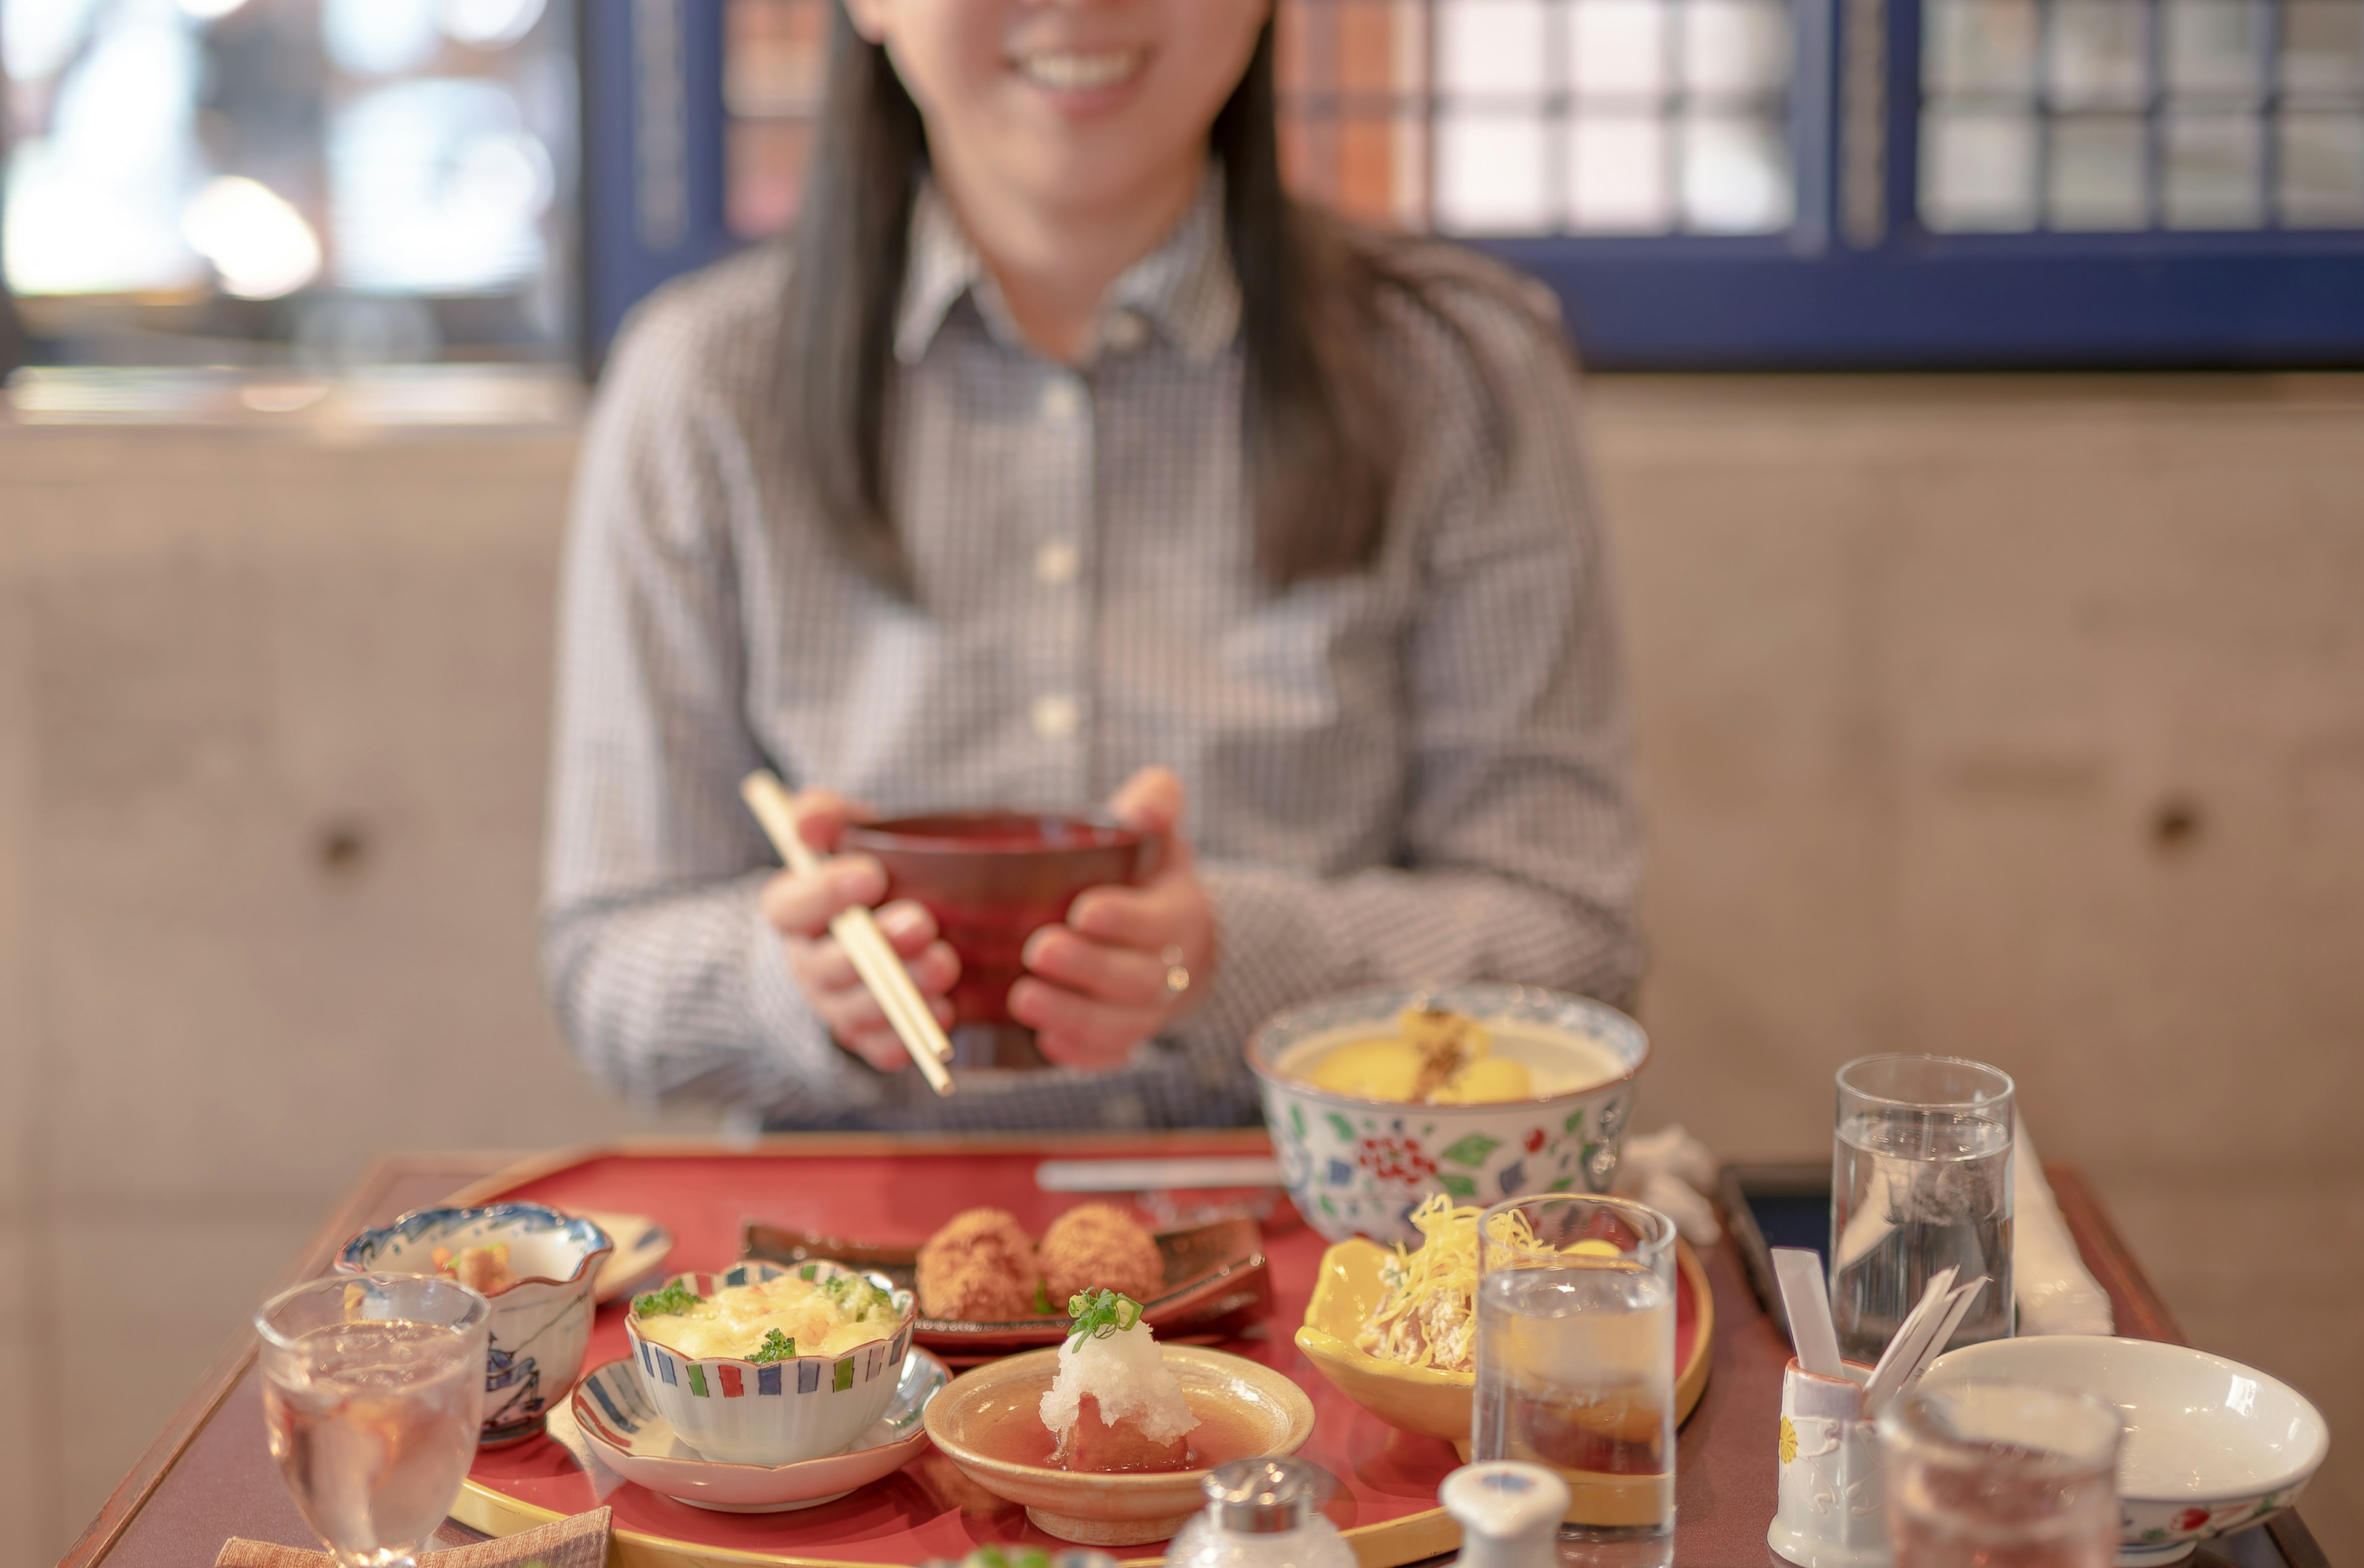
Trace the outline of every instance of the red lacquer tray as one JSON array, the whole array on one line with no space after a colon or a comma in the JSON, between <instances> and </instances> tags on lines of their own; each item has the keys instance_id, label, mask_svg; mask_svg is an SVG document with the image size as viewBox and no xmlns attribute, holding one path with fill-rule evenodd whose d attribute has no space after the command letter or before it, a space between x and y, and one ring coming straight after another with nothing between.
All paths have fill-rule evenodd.
<instances>
[{"instance_id":1,"label":"red lacquer tray","mask_svg":"<svg viewBox=\"0 0 2364 1568\"><path fill-rule=\"evenodd\" d=\"M875 1240L919 1242L958 1209L984 1204L1007 1208L1035 1233L1078 1198L1038 1191L1033 1173L1043 1157L1141 1154L1141 1140L909 1141L864 1135L775 1140L743 1153L675 1151L658 1146L583 1151L541 1160L499 1174L462 1195L470 1203L505 1197L652 1216L678 1238L667 1272L713 1269L735 1260L749 1218ZM897 1474L829 1505L775 1515L729 1515L699 1509L626 1483L605 1499L614 1509L616 1568L672 1568L756 1562L811 1565L914 1564L930 1558L956 1559L986 1542L1064 1548L931 1451ZM1390 1568L1455 1549L1458 1533L1436 1505L1436 1487L1458 1461L1449 1444L1388 1429L1336 1391L1294 1346L1324 1243L1284 1207L1266 1232L1274 1296L1271 1319L1221 1347L1272 1365L1306 1388L1316 1408L1315 1434L1300 1452L1338 1477L1342 1488L1325 1510L1355 1545L1363 1568ZM480 1454L452 1514L476 1529L504 1536L597 1506L590 1482L558 1443L539 1438ZM1160 1155L1265 1153L1262 1133L1213 1132L1157 1139ZM599 1309L585 1366L627 1354L620 1303ZM1701 1334L1689 1271L1678 1301L1678 1365L1689 1365ZM1131 1550L1127 1562L1160 1562L1162 1544Z\"/></svg>"}]
</instances>

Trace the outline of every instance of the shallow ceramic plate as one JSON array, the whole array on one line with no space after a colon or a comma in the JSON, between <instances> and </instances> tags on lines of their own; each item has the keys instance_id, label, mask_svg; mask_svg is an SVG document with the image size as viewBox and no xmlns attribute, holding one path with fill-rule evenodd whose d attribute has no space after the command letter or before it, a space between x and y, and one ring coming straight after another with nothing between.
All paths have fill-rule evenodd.
<instances>
[{"instance_id":1,"label":"shallow ceramic plate","mask_svg":"<svg viewBox=\"0 0 2364 1568\"><path fill-rule=\"evenodd\" d=\"M591 1220L608 1235L617 1249L597 1274L594 1299L601 1305L622 1298L652 1280L674 1248L675 1239L670 1231L649 1216L583 1209L578 1216Z\"/></svg>"},{"instance_id":2,"label":"shallow ceramic plate","mask_svg":"<svg viewBox=\"0 0 2364 1568\"><path fill-rule=\"evenodd\" d=\"M972 1446L980 1429L1014 1403L1040 1399L1056 1368L1057 1350L1029 1352L995 1361L962 1374L925 1410L925 1427L939 1450L983 1489L1023 1507L1036 1527L1063 1540L1098 1547L1165 1540L1201 1507L1204 1470L1139 1473L1075 1473L998 1458ZM1260 1429L1255 1453L1293 1454L1312 1434L1315 1414L1310 1398L1293 1381L1266 1366L1227 1352L1170 1344L1158 1346L1165 1364L1188 1392L1213 1393L1229 1410Z\"/></svg>"},{"instance_id":3,"label":"shallow ceramic plate","mask_svg":"<svg viewBox=\"0 0 2364 1568\"><path fill-rule=\"evenodd\" d=\"M929 1439L921 1420L928 1404L950 1381L949 1369L924 1351L912 1350L906 1358L891 1404L851 1450L840 1454L775 1466L709 1462L681 1440L646 1399L630 1358L606 1362L585 1376L575 1389L569 1408L585 1438L602 1461L626 1479L687 1504L721 1512L755 1513L780 1512L824 1504L898 1470L926 1448Z\"/></svg>"},{"instance_id":4,"label":"shallow ceramic plate","mask_svg":"<svg viewBox=\"0 0 2364 1568\"><path fill-rule=\"evenodd\" d=\"M2084 1392L2117 1406L2127 1428L2120 1464L2121 1536L2117 1561L2122 1565L2164 1564L2188 1556L2198 1543L2263 1521L2292 1506L2328 1451L2328 1426L2311 1402L2272 1376L2208 1352L2158 1341L2099 1336L2033 1336L1969 1345L1948 1352L1930 1364L1919 1386L1936 1389L1957 1381L1996 1379Z\"/></svg>"},{"instance_id":5,"label":"shallow ceramic plate","mask_svg":"<svg viewBox=\"0 0 2364 1568\"><path fill-rule=\"evenodd\" d=\"M1255 1222L1237 1217L1154 1234L1165 1267L1161 1293L1143 1304L1144 1319L1165 1339L1176 1332L1199 1333L1231 1321L1261 1316L1270 1298L1269 1271ZM786 1263L824 1257L884 1275L900 1288L915 1284L917 1247L855 1242L750 1221L744 1229L744 1257ZM914 1341L958 1360L1059 1345L1066 1337L1068 1319L1064 1311L1054 1316L1000 1322L916 1318Z\"/></svg>"},{"instance_id":6,"label":"shallow ceramic plate","mask_svg":"<svg viewBox=\"0 0 2364 1568\"><path fill-rule=\"evenodd\" d=\"M1330 1246L1320 1262L1315 1288L1295 1341L1321 1373L1343 1393L1388 1426L1453 1442L1465 1459L1468 1456L1474 1397L1473 1374L1404 1365L1373 1356L1355 1347L1355 1335L1385 1292L1379 1271L1393 1251L1361 1237ZM1678 1331L1676 1400L1678 1423L1687 1418L1703 1394L1712 1357L1713 1299L1701 1265L1688 1242L1678 1240L1678 1289L1695 1316L1687 1345ZM1624 1477L1571 1475L1573 1518L1589 1524L1616 1525L1627 1522L1626 1513L1657 1506Z\"/></svg>"}]
</instances>

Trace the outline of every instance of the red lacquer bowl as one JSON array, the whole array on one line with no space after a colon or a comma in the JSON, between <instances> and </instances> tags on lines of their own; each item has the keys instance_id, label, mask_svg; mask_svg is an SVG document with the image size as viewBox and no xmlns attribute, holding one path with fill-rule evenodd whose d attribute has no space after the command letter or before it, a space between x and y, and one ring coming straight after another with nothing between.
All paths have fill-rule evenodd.
<instances>
[{"instance_id":1,"label":"red lacquer bowl","mask_svg":"<svg viewBox=\"0 0 2364 1568\"><path fill-rule=\"evenodd\" d=\"M874 856L886 872L888 898L910 897L929 909L963 965L951 998L955 1010L955 1062L963 1064L1043 1065L1027 1031L1013 1024L1007 1006L1010 987L1024 973L1020 954L1027 937L1043 926L1062 922L1076 896L1094 885L1137 884L1154 873L1164 840L1091 818L1056 814L999 810L909 817L848 827L839 847ZM963 1025L990 1026L989 1031L961 1030Z\"/></svg>"}]
</instances>

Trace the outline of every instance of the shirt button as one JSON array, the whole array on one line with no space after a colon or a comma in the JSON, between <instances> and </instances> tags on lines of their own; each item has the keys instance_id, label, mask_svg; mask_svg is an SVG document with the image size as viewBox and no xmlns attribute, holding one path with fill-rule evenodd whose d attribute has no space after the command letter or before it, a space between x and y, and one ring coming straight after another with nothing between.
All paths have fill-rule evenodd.
<instances>
[{"instance_id":1,"label":"shirt button","mask_svg":"<svg viewBox=\"0 0 2364 1568\"><path fill-rule=\"evenodd\" d=\"M1056 586L1066 584L1076 577L1080 562L1079 552L1075 545L1064 540L1054 540L1040 546L1035 560L1035 572L1039 582L1046 585Z\"/></svg>"},{"instance_id":2,"label":"shirt button","mask_svg":"<svg viewBox=\"0 0 2364 1568\"><path fill-rule=\"evenodd\" d=\"M1041 406L1043 415L1053 422L1065 423L1076 417L1082 408L1082 393L1073 377L1062 376L1049 383L1042 395Z\"/></svg>"},{"instance_id":3,"label":"shirt button","mask_svg":"<svg viewBox=\"0 0 2364 1568\"><path fill-rule=\"evenodd\" d=\"M1048 740L1060 740L1072 736L1079 726L1080 711L1076 698L1063 694L1047 694L1035 698L1031 706L1032 728L1039 737Z\"/></svg>"},{"instance_id":4,"label":"shirt button","mask_svg":"<svg viewBox=\"0 0 2364 1568\"><path fill-rule=\"evenodd\" d=\"M1112 315L1108 323L1105 334L1108 346L1117 352L1129 352L1140 347L1147 337L1147 325L1140 314L1131 309L1121 309Z\"/></svg>"}]
</instances>

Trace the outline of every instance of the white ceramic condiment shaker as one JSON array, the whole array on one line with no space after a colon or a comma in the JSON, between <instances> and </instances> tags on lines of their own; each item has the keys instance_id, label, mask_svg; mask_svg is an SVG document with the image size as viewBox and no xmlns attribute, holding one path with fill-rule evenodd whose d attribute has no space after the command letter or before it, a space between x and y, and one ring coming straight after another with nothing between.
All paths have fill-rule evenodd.
<instances>
[{"instance_id":1,"label":"white ceramic condiment shaker","mask_svg":"<svg viewBox=\"0 0 2364 1568\"><path fill-rule=\"evenodd\" d=\"M1275 1456L1232 1461L1211 1471L1201 1484L1208 1507L1178 1530L1169 1548L1165 1568L1356 1568L1356 1558L1333 1524L1319 1511L1329 1477L1316 1467L1294 1457Z\"/></svg>"},{"instance_id":2,"label":"white ceramic condiment shaker","mask_svg":"<svg viewBox=\"0 0 2364 1568\"><path fill-rule=\"evenodd\" d=\"M1556 1532L1569 1505L1570 1492L1561 1476L1538 1464L1511 1460L1468 1464L1451 1472L1439 1489L1442 1505L1462 1528L1461 1568L1556 1568Z\"/></svg>"}]
</instances>

